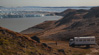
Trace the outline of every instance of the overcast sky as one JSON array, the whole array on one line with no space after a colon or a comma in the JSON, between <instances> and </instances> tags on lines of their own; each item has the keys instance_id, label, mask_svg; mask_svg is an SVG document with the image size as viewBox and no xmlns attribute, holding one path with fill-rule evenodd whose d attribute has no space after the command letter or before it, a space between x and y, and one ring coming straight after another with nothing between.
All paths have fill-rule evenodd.
<instances>
[{"instance_id":1,"label":"overcast sky","mask_svg":"<svg viewBox=\"0 0 99 55\"><path fill-rule=\"evenodd\" d=\"M17 6L99 6L99 0L0 0L0 6L5 6L8 7L6 6L11 7L14 6L12 7Z\"/></svg>"}]
</instances>

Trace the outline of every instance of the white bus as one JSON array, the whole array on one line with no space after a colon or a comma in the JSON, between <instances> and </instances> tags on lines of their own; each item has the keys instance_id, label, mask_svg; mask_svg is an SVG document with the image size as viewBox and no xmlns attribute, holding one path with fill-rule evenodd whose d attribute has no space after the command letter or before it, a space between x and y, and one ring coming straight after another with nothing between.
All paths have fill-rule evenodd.
<instances>
[{"instance_id":1,"label":"white bus","mask_svg":"<svg viewBox=\"0 0 99 55\"><path fill-rule=\"evenodd\" d=\"M74 39L70 39L69 44L69 46L75 47L76 46L81 46L86 45L86 47L90 47L90 45L95 45L96 43L95 36L90 36L86 37L74 37Z\"/></svg>"}]
</instances>

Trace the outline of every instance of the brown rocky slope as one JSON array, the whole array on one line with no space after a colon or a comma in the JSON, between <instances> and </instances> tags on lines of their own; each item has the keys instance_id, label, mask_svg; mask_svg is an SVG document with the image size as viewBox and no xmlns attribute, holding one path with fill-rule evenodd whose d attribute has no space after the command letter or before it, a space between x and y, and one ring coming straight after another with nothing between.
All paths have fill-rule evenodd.
<instances>
[{"instance_id":1,"label":"brown rocky slope","mask_svg":"<svg viewBox=\"0 0 99 55\"><path fill-rule=\"evenodd\" d=\"M21 33L14 32L5 28L1 27L0 28L0 55L56 55L57 54L58 55L65 55L63 54L58 53L58 50L51 50L54 49L50 47L44 43L40 43L36 40L37 38L38 37L33 37L31 38L28 36L20 34ZM53 53L57 53L55 54Z\"/></svg>"}]
</instances>

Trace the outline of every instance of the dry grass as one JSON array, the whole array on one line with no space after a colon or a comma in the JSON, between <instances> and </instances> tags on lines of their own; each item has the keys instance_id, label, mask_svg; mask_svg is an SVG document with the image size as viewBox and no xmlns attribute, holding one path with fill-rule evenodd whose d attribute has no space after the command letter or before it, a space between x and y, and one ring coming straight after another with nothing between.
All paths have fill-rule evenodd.
<instances>
[{"instance_id":1,"label":"dry grass","mask_svg":"<svg viewBox=\"0 0 99 55\"><path fill-rule=\"evenodd\" d=\"M36 41L29 38L28 36L17 33L9 30L5 28L0 27L0 55L34 55L32 54L36 55L40 55L43 54L44 55L48 55L49 53L49 51L45 48L49 48L47 47L43 47L41 43L37 43Z\"/></svg>"},{"instance_id":2,"label":"dry grass","mask_svg":"<svg viewBox=\"0 0 99 55\"><path fill-rule=\"evenodd\" d=\"M74 47L69 47L69 46L68 42L62 41L57 41L57 45L56 46L56 41L53 41L41 40L41 42L45 43L52 47L54 50L55 51L59 49L64 49L65 53L68 55L86 55L86 54L91 52L91 50L89 49L85 49L83 45L83 47L76 47L72 48Z\"/></svg>"}]
</instances>

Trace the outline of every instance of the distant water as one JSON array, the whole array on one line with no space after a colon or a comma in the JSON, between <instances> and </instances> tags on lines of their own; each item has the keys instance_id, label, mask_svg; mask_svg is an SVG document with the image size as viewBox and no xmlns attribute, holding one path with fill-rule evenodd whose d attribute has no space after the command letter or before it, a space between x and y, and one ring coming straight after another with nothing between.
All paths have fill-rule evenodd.
<instances>
[{"instance_id":1,"label":"distant water","mask_svg":"<svg viewBox=\"0 0 99 55\"><path fill-rule=\"evenodd\" d=\"M48 20L57 20L61 18L61 16L47 16L43 17L38 17L24 18L14 18L8 19L10 18L6 19L0 19L0 26L7 28L16 32L19 32L33 26L41 23Z\"/></svg>"},{"instance_id":2,"label":"distant water","mask_svg":"<svg viewBox=\"0 0 99 55\"><path fill-rule=\"evenodd\" d=\"M61 12L68 9L91 9L89 8L76 8L78 7L72 8L73 7L69 8L42 8L38 7L40 8L14 8L4 9L0 9L4 11L2 12L8 12L8 13L12 11L39 11L52 12Z\"/></svg>"}]
</instances>

